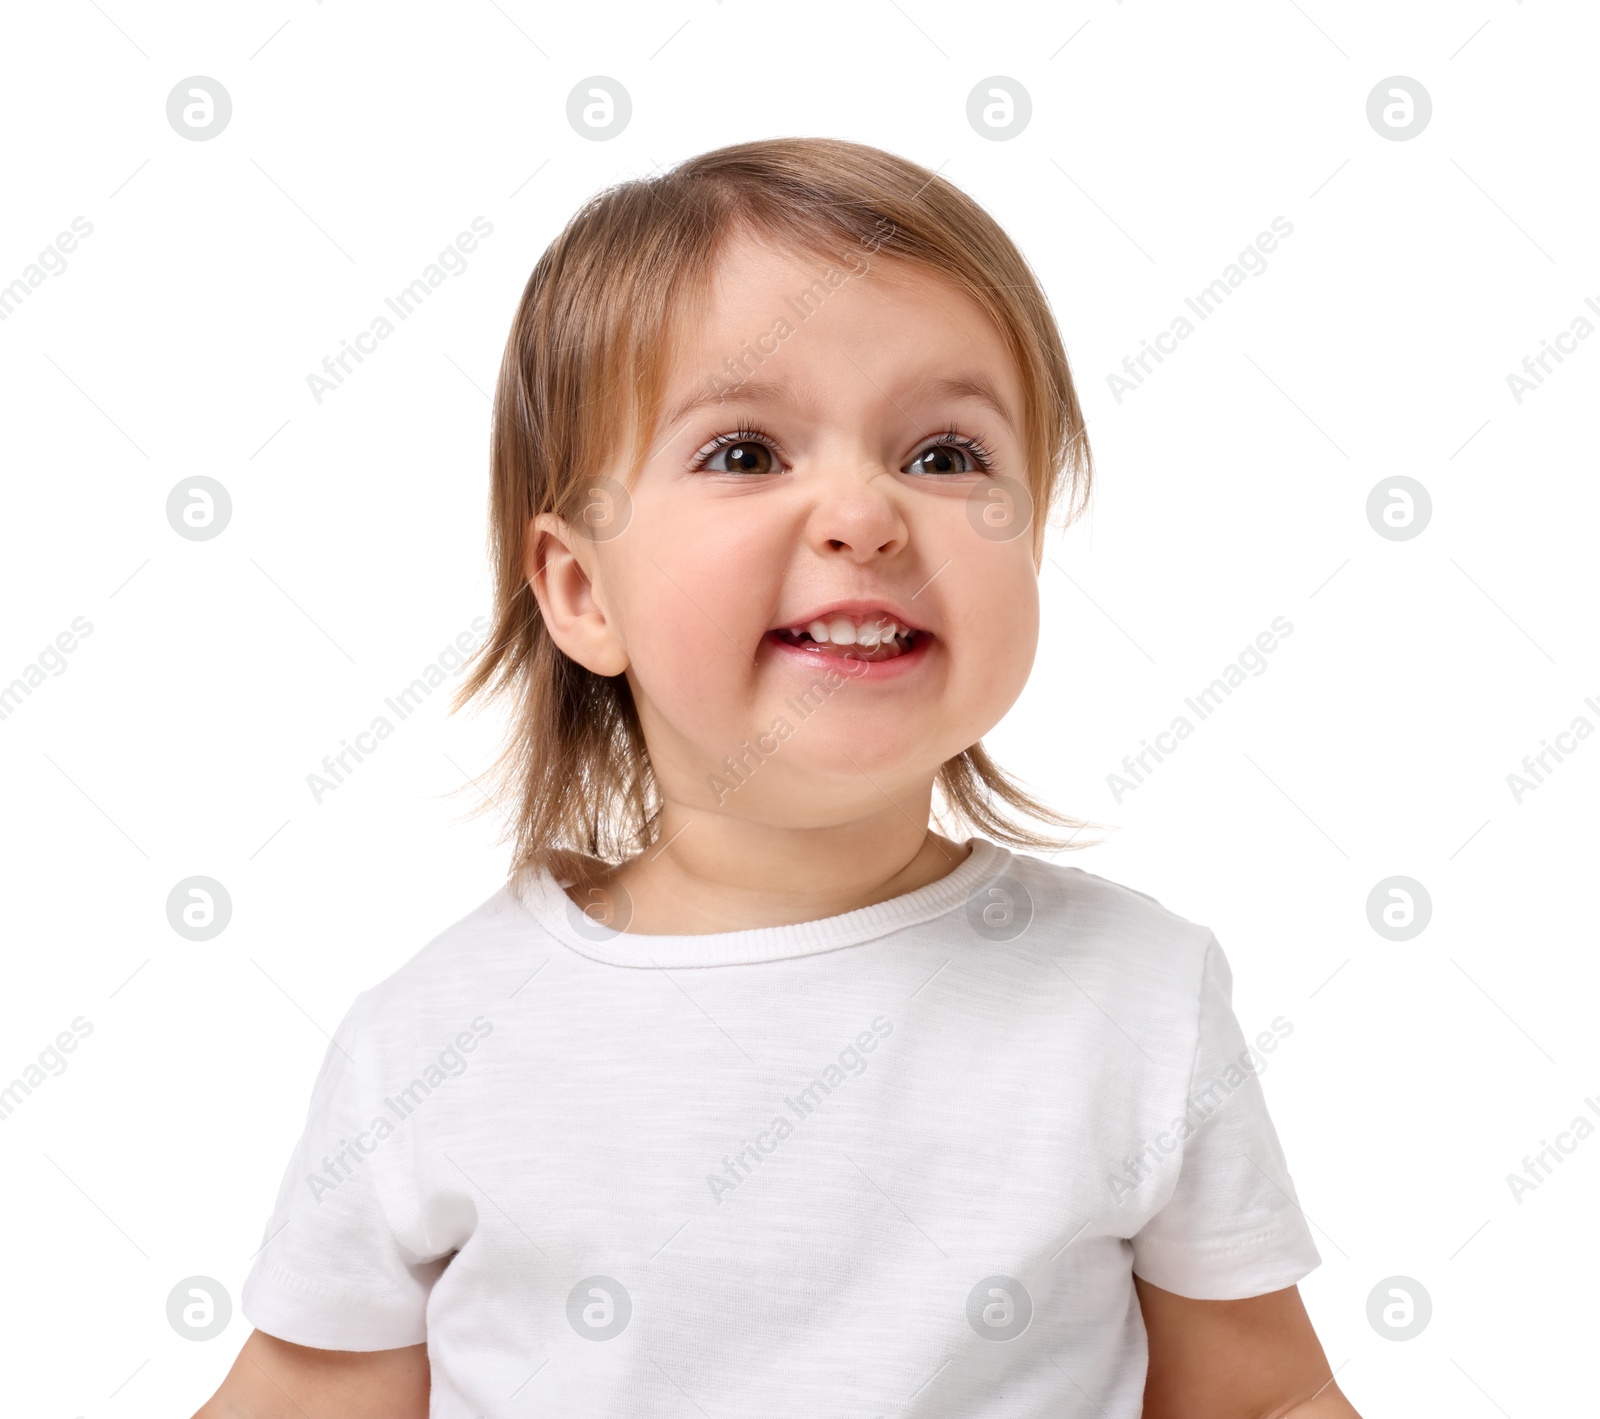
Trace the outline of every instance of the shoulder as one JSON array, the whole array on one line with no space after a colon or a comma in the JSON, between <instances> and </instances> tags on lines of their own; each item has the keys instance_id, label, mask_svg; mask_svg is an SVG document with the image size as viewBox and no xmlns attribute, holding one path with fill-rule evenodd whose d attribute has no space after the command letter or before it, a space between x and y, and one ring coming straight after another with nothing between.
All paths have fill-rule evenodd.
<instances>
[{"instance_id":1,"label":"shoulder","mask_svg":"<svg viewBox=\"0 0 1600 1419\"><path fill-rule=\"evenodd\" d=\"M1036 914L1098 938L1114 938L1131 948L1168 949L1183 951L1203 950L1212 937L1211 928L1177 913L1149 893L1074 866L1013 853L1002 874L1026 887Z\"/></svg>"},{"instance_id":2,"label":"shoulder","mask_svg":"<svg viewBox=\"0 0 1600 1419\"><path fill-rule=\"evenodd\" d=\"M546 956L543 940L509 883L429 939L394 972L362 992L351 1007L347 1025L373 1042L400 1042L465 1029L475 1017L492 1017L510 1001L513 991Z\"/></svg>"},{"instance_id":3,"label":"shoulder","mask_svg":"<svg viewBox=\"0 0 1600 1419\"><path fill-rule=\"evenodd\" d=\"M1196 1001L1208 962L1221 959L1211 927L1179 914L1146 892L1077 867L1014 853L1002 873L1027 892L1032 919L1025 939L1066 963L1073 961L1143 995L1167 996L1176 1004Z\"/></svg>"}]
</instances>

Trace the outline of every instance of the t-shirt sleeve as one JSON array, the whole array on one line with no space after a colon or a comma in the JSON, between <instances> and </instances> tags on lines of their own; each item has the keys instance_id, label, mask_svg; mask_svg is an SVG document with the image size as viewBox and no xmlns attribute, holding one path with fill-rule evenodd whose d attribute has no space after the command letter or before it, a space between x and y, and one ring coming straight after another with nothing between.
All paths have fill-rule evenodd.
<instances>
[{"instance_id":1,"label":"t-shirt sleeve","mask_svg":"<svg viewBox=\"0 0 1600 1419\"><path fill-rule=\"evenodd\" d=\"M1170 1198L1132 1238L1134 1273L1157 1286L1188 1298L1226 1300L1245 1298L1292 1286L1321 1262L1300 1207L1257 1075L1270 1064L1271 1052L1293 1027L1278 1016L1278 1029L1262 1031L1254 1045L1247 1045L1231 1004L1232 977L1223 950L1213 937L1207 946L1201 974L1197 1043L1182 1124L1175 1130L1182 1141L1180 1169Z\"/></svg>"},{"instance_id":2,"label":"t-shirt sleeve","mask_svg":"<svg viewBox=\"0 0 1600 1419\"><path fill-rule=\"evenodd\" d=\"M363 1025L370 996L357 998L330 1043L314 1086L305 1129L290 1159L264 1239L241 1291L241 1310L256 1328L288 1342L324 1349L370 1351L419 1344L426 1339L425 1312L430 1288L446 1259L413 1256L399 1243L389 1222L394 1199L385 1177L401 1149L384 1144L394 1127L386 1123L382 1091L374 1088L369 1036Z\"/></svg>"}]
</instances>

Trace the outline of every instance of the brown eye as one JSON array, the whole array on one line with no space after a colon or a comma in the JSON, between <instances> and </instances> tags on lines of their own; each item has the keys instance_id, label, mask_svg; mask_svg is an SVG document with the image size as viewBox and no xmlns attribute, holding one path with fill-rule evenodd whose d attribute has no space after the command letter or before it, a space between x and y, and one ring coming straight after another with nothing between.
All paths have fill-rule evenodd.
<instances>
[{"instance_id":1,"label":"brown eye","mask_svg":"<svg viewBox=\"0 0 1600 1419\"><path fill-rule=\"evenodd\" d=\"M775 471L776 461L773 448L750 429L736 433L719 435L696 456L691 465L695 470L746 475L760 475Z\"/></svg>"},{"instance_id":2,"label":"brown eye","mask_svg":"<svg viewBox=\"0 0 1600 1419\"><path fill-rule=\"evenodd\" d=\"M949 475L973 471L980 466L971 453L959 446L942 442L931 447L916 457L908 467L908 471L937 475Z\"/></svg>"},{"instance_id":3,"label":"brown eye","mask_svg":"<svg viewBox=\"0 0 1600 1419\"><path fill-rule=\"evenodd\" d=\"M719 451L726 457L726 471L740 473L757 474L769 471L772 463L772 452L766 445L751 441L739 441Z\"/></svg>"}]
</instances>

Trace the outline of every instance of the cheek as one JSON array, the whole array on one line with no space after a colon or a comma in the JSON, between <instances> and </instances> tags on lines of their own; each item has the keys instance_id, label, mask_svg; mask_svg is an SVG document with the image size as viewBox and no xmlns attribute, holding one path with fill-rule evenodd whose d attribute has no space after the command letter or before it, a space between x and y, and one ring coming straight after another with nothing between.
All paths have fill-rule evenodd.
<instances>
[{"instance_id":1,"label":"cheek","mask_svg":"<svg viewBox=\"0 0 1600 1419\"><path fill-rule=\"evenodd\" d=\"M971 574L964 578L960 626L971 695L984 701L1014 699L1028 678L1037 652L1040 621L1037 577L1024 538L1007 545L1006 554L980 557L972 564Z\"/></svg>"},{"instance_id":2,"label":"cheek","mask_svg":"<svg viewBox=\"0 0 1600 1419\"><path fill-rule=\"evenodd\" d=\"M665 709L671 706L690 708L699 716L715 718L717 706L737 700L737 686L748 679L756 646L767 627L767 609L777 582L776 559L749 537L723 537L701 525L661 527L649 541L630 548L623 633L628 653L646 694Z\"/></svg>"}]
</instances>

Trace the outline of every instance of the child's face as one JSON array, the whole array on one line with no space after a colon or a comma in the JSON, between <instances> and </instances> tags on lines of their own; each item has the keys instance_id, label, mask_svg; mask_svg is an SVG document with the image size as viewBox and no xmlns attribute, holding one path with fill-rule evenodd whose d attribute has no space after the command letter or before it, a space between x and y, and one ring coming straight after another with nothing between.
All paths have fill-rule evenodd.
<instances>
[{"instance_id":1,"label":"child's face","mask_svg":"<svg viewBox=\"0 0 1600 1419\"><path fill-rule=\"evenodd\" d=\"M990 731L1020 694L1034 659L1038 628L1037 574L1025 511L1007 525L1005 488L1028 483L1019 432L1023 389L1008 353L980 310L959 292L863 250L851 269L742 240L724 256L704 322L690 334L666 389L666 416L626 503L624 530L602 538L561 535L540 590L551 632L565 652L602 675L626 670L661 789L682 811L716 811L795 827L828 825L925 794L939 765ZM838 635L840 602L859 643L825 650L781 633L821 620ZM973 394L934 389L934 381L985 380L1006 410L1004 417ZM916 630L910 642L867 648L882 619L873 608ZM671 418L671 411L711 393L712 380L725 395ZM983 472L966 439L989 451L992 472ZM737 437L753 425L771 439Z\"/></svg>"}]
</instances>

